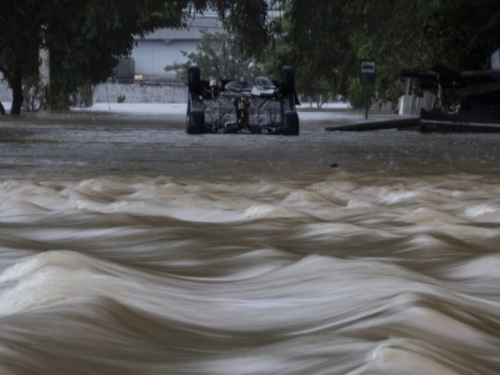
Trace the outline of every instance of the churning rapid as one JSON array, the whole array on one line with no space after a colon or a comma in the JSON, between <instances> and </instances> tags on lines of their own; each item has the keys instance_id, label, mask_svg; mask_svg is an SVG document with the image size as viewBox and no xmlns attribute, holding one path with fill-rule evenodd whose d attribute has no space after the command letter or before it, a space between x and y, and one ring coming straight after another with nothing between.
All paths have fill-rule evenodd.
<instances>
[{"instance_id":1,"label":"churning rapid","mask_svg":"<svg viewBox=\"0 0 500 375\"><path fill-rule=\"evenodd\" d=\"M316 121L306 122L300 137L228 135L188 137L178 124L167 128L139 123L126 125L69 125L37 124L26 122L2 124L0 202L0 374L409 374L500 374L500 195L499 154L494 137L483 135L423 136L415 133L390 131L367 134L327 134Z\"/></svg>"}]
</instances>

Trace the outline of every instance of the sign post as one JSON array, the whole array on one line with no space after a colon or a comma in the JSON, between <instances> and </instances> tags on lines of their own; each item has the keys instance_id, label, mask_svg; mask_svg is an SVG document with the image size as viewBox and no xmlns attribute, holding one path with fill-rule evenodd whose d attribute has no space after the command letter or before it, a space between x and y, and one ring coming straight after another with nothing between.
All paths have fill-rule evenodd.
<instances>
[{"instance_id":1,"label":"sign post","mask_svg":"<svg viewBox=\"0 0 500 375\"><path fill-rule=\"evenodd\" d=\"M368 119L368 113L370 101L369 95L370 91L370 86L375 85L376 79L376 62L373 60L361 60L360 64L361 76L361 80L366 86L366 103L365 118Z\"/></svg>"}]
</instances>

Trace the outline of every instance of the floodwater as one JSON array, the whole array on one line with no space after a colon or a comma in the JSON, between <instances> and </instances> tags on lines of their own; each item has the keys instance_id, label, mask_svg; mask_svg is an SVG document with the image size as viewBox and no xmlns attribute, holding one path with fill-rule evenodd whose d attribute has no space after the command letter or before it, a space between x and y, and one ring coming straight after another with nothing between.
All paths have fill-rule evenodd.
<instances>
[{"instance_id":1,"label":"floodwater","mask_svg":"<svg viewBox=\"0 0 500 375\"><path fill-rule=\"evenodd\" d=\"M333 113L331 119L304 115L300 137L252 135L185 135L181 118L149 118L74 114L56 118L1 119L0 126L0 374L363 374L500 374L500 135L422 135L414 132L389 130L369 133L325 133L324 128L340 121Z\"/></svg>"}]
</instances>

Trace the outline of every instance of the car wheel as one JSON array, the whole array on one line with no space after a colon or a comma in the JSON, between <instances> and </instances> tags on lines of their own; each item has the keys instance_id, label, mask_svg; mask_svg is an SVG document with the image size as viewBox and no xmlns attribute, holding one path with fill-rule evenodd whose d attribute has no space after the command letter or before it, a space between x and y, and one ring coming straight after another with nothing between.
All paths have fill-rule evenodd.
<instances>
[{"instance_id":1,"label":"car wheel","mask_svg":"<svg viewBox=\"0 0 500 375\"><path fill-rule=\"evenodd\" d=\"M188 111L186 121L186 132L189 134L201 134L205 132L205 118L203 110L191 110L188 107Z\"/></svg>"},{"instance_id":2,"label":"car wheel","mask_svg":"<svg viewBox=\"0 0 500 375\"><path fill-rule=\"evenodd\" d=\"M287 135L298 136L299 134L299 120L297 112L293 111L288 111L284 113L283 126L283 135Z\"/></svg>"},{"instance_id":3,"label":"car wheel","mask_svg":"<svg viewBox=\"0 0 500 375\"><path fill-rule=\"evenodd\" d=\"M202 85L201 84L201 75L200 68L197 66L190 66L188 69L188 87L189 93L191 93L200 94Z\"/></svg>"},{"instance_id":4,"label":"car wheel","mask_svg":"<svg viewBox=\"0 0 500 375\"><path fill-rule=\"evenodd\" d=\"M295 71L293 67L291 66L285 66L282 71L282 88L285 93L295 93Z\"/></svg>"}]
</instances>

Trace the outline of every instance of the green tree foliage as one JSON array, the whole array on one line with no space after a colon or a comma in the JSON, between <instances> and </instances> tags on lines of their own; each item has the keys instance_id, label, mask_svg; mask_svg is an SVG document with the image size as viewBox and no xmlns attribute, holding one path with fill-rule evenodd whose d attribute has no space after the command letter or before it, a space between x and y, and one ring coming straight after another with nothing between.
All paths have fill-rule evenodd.
<instances>
[{"instance_id":1,"label":"green tree foliage","mask_svg":"<svg viewBox=\"0 0 500 375\"><path fill-rule=\"evenodd\" d=\"M289 0L284 15L286 25L285 34L278 39L277 48L271 53L278 56L275 66L279 66L284 61L295 61L300 79L299 88L303 93L328 90L345 95L354 102L363 102L354 98L363 95L359 83L359 60L364 59L375 59L378 64L377 90L384 98L390 98L402 67L419 65L426 53L422 53L420 31L417 26L419 22L421 1L373 0L354 0L347 2L336 0L311 0L307 2L298 0Z\"/></svg>"},{"instance_id":2,"label":"green tree foliage","mask_svg":"<svg viewBox=\"0 0 500 375\"><path fill-rule=\"evenodd\" d=\"M310 97L327 94L336 91L336 64L331 62L329 54L324 48L330 41L317 42L321 38L328 36L329 41L333 40L329 34L330 24L315 7L315 3L310 3L311 8L303 1L284 1L278 11L274 14L274 18L270 24L270 30L271 40L266 50L263 63L266 71L273 76L279 77L283 66L291 65L295 67L297 71L296 85L299 92ZM299 21L292 15L296 12L304 17ZM325 5L329 6L327 1Z\"/></svg>"},{"instance_id":3,"label":"green tree foliage","mask_svg":"<svg viewBox=\"0 0 500 375\"><path fill-rule=\"evenodd\" d=\"M500 47L500 2L489 0L463 1L439 0L438 5L433 7L431 16L425 27L426 35L434 55L439 60L457 69L466 70L488 66L488 58L492 52Z\"/></svg>"},{"instance_id":4,"label":"green tree foliage","mask_svg":"<svg viewBox=\"0 0 500 375\"><path fill-rule=\"evenodd\" d=\"M208 79L211 77L225 79L235 79L239 77L244 77L249 78L259 74L260 70L254 59L246 57L243 53L241 53L234 36L226 32L217 32L215 33L203 32L202 38L195 52L189 53L182 51L182 54L187 58L187 62L183 63L176 63L165 67L165 71L175 71L180 79L185 80L187 76L188 67L192 65L196 65L200 67L201 72L203 79Z\"/></svg>"},{"instance_id":5,"label":"green tree foliage","mask_svg":"<svg viewBox=\"0 0 500 375\"><path fill-rule=\"evenodd\" d=\"M298 88L306 94L314 94L325 90L332 91L345 92L346 77L355 59L349 35L351 28L345 16L350 11L349 3L338 0L327 1L313 0L308 2L302 1L290 1L286 7L284 15L285 21L283 29L285 46L281 45L278 38L277 50L286 57L282 62L278 60L275 64L275 69L284 63L292 64L296 66L298 73Z\"/></svg>"},{"instance_id":6,"label":"green tree foliage","mask_svg":"<svg viewBox=\"0 0 500 375\"><path fill-rule=\"evenodd\" d=\"M14 114L19 114L23 101L22 84L24 76L36 74L38 67L38 47L40 43L41 7L38 0L20 0L18 1L3 2L0 7L0 69L13 91L13 100ZM20 19L30 20L28 22L19 22Z\"/></svg>"},{"instance_id":7,"label":"green tree foliage","mask_svg":"<svg viewBox=\"0 0 500 375\"><path fill-rule=\"evenodd\" d=\"M226 27L229 33L233 35L235 44L241 54L246 58L254 57L258 58L262 56L265 47L269 41L269 31L268 12L273 6L275 0L212 0L211 4L223 18Z\"/></svg>"},{"instance_id":8,"label":"green tree foliage","mask_svg":"<svg viewBox=\"0 0 500 375\"><path fill-rule=\"evenodd\" d=\"M52 12L47 22L47 44L51 54L51 71L55 73L51 83L51 88L53 96L53 107L68 107L69 94L86 84L93 84L105 81L111 75L118 62L118 58L130 53L134 42L134 35L140 35L163 26L179 27L182 23L182 14L185 4L174 2L137 0L127 1L103 0L73 0L69 2L58 2L59 12Z\"/></svg>"},{"instance_id":9,"label":"green tree foliage","mask_svg":"<svg viewBox=\"0 0 500 375\"><path fill-rule=\"evenodd\" d=\"M0 6L0 69L13 89L13 105L11 113L18 114L23 101L22 88L23 79L37 74L38 66L38 51L40 47L48 47L51 53L52 75L52 88L56 96L64 99L79 86L101 82L109 77L116 65L119 57L129 54L133 46L134 35L141 35L160 27L180 27L192 14L211 8L218 12L233 38L237 50L245 57L251 56L266 60L265 66L277 74L283 65L296 65L298 88L305 93L318 93L328 91L347 94L354 89L359 73L359 60L365 58L376 59L378 66L377 93L387 99L398 94L400 84L398 78L401 68L410 67L430 68L434 62L444 62L457 69L468 69L487 65L490 54L500 45L500 2L495 0L352 0L348 2L339 0L77 0L2 0Z\"/></svg>"},{"instance_id":10,"label":"green tree foliage","mask_svg":"<svg viewBox=\"0 0 500 375\"><path fill-rule=\"evenodd\" d=\"M366 3L359 17L363 22L363 27L357 28L351 31L352 44L358 61L362 59L374 59L377 63L377 76L376 91L380 99L394 101L402 92L402 85L400 79L400 73L402 68L414 68L427 69L431 67L433 63L432 52L426 39L424 26L433 7L433 0L415 0L411 1L399 0L379 0ZM354 64L350 82L350 88L354 86L353 80L358 80L359 64ZM347 94L353 96L352 90Z\"/></svg>"},{"instance_id":11,"label":"green tree foliage","mask_svg":"<svg viewBox=\"0 0 500 375\"><path fill-rule=\"evenodd\" d=\"M399 77L402 68L416 68L429 69L435 62L443 62L457 69L475 68L487 65L491 53L500 46L500 2L496 0L479 0L474 2L466 0L352 0L348 2L337 0L282 0L283 15L275 39L270 46L268 63L275 69L281 65L292 62L298 68L299 88L302 92L323 90L327 87L336 92L359 97L359 60L364 59L375 59L377 63L377 80L376 91L382 99L391 99L400 94L402 86Z\"/></svg>"},{"instance_id":12,"label":"green tree foliage","mask_svg":"<svg viewBox=\"0 0 500 375\"><path fill-rule=\"evenodd\" d=\"M23 100L22 93L23 78L37 74L39 48L46 47L51 52L52 88L54 94L65 103L69 93L86 83L94 83L101 82L110 76L120 57L129 53L133 45L133 36L164 26L181 26L183 11L188 6L188 2L168 2L161 0L133 0L129 1L107 0L19 0L1 8L1 29L2 41L0 52L0 69L13 90L13 103L11 113L15 115L19 114Z\"/></svg>"},{"instance_id":13,"label":"green tree foliage","mask_svg":"<svg viewBox=\"0 0 500 375\"><path fill-rule=\"evenodd\" d=\"M139 0L9 0L0 6L0 70L6 78L13 91L14 98L11 114L20 114L23 99L22 92L22 78L36 73L38 69L38 51L40 47L48 47L51 54L51 88L53 95L52 105L56 107L65 106L70 93L82 85L102 82L110 76L120 57L128 55L133 47L134 35L142 35L161 27L179 27L183 25L186 17L209 8L217 10L228 27L238 35L236 39L241 51L248 55L255 54L258 45L262 46L267 40L266 21L269 4L266 0Z\"/></svg>"}]
</instances>

